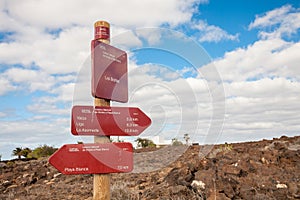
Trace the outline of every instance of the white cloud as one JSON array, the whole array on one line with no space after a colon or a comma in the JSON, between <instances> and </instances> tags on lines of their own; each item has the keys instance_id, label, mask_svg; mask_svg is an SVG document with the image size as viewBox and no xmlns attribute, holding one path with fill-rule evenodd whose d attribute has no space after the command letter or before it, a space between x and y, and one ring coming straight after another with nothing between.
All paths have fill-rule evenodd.
<instances>
[{"instance_id":1,"label":"white cloud","mask_svg":"<svg viewBox=\"0 0 300 200\"><path fill-rule=\"evenodd\" d=\"M70 112L71 107L67 107L65 106L62 108L58 108L56 104L54 103L49 104L45 103L48 101L43 101L46 97L45 97L41 99L37 99L37 102L34 103L27 106L27 110L31 113L35 115L46 114L55 116L68 116ZM51 119L51 116L48 116L49 119L47 120ZM51 97L48 97L49 98L51 99Z\"/></svg>"},{"instance_id":2,"label":"white cloud","mask_svg":"<svg viewBox=\"0 0 300 200\"><path fill-rule=\"evenodd\" d=\"M114 30L111 39L111 45L116 46L121 49L126 50L127 50L134 47L140 47L142 46L142 42L139 38L134 31L119 27L114 27L113 30Z\"/></svg>"},{"instance_id":3,"label":"white cloud","mask_svg":"<svg viewBox=\"0 0 300 200\"><path fill-rule=\"evenodd\" d=\"M60 100L67 101L71 101L71 94L73 94L73 87L76 76L74 75L50 75L44 71L37 69L29 69L23 68L13 67L8 69L0 74L0 81L4 87L1 87L1 91L0 94L3 95L10 91L15 90L32 92L41 91L47 92L53 94L60 96ZM65 96L70 96L68 98Z\"/></svg>"},{"instance_id":4,"label":"white cloud","mask_svg":"<svg viewBox=\"0 0 300 200\"><path fill-rule=\"evenodd\" d=\"M6 94L8 92L13 91L17 89L17 87L13 85L10 81L5 78L7 77L2 77L4 76L0 74L0 86L1 84L0 91L0 96Z\"/></svg>"},{"instance_id":5,"label":"white cloud","mask_svg":"<svg viewBox=\"0 0 300 200\"><path fill-rule=\"evenodd\" d=\"M30 67L33 63L44 71L51 74L64 73L71 73L77 71L81 63L83 63L85 59L89 58L90 42L90 32L86 28L75 27L67 29L61 32L57 38L55 38L47 34L43 35L46 37L31 37L31 41L24 40L0 44L0 50L2 57L2 63L9 64L21 64L25 66Z\"/></svg>"},{"instance_id":6,"label":"white cloud","mask_svg":"<svg viewBox=\"0 0 300 200\"><path fill-rule=\"evenodd\" d=\"M139 30L138 29L138 33L137 35L147 41L148 41L149 45L152 46L158 44L160 42L161 36L163 29L158 29L144 28Z\"/></svg>"},{"instance_id":7,"label":"white cloud","mask_svg":"<svg viewBox=\"0 0 300 200\"><path fill-rule=\"evenodd\" d=\"M260 40L252 44L245 48L239 48L233 51L226 53L223 58L221 58L206 66L202 70L208 69L212 64L216 67L221 76L224 81L242 81L254 79L259 79L265 77L281 77L283 76L300 80L300 70L297 66L300 61L300 58L297 53L300 51L300 43L295 43L287 42L283 40L279 39L274 39L270 40Z\"/></svg>"},{"instance_id":8,"label":"white cloud","mask_svg":"<svg viewBox=\"0 0 300 200\"><path fill-rule=\"evenodd\" d=\"M206 137L210 122L204 123L205 124L199 123L211 118L216 109L212 108L212 98L207 84L205 80L191 77L187 78L180 77L175 69L168 68L163 66L151 64L145 64L138 67L131 67L132 70L129 73L130 78L129 83L129 96L130 98L128 106L136 106L140 108L149 115L153 122L151 127L144 132L141 137L159 134L167 139L171 139L180 135L184 132L190 132L191 136L195 136L194 131L198 130L202 130L202 134ZM178 76L174 76L175 73Z\"/></svg>"},{"instance_id":9,"label":"white cloud","mask_svg":"<svg viewBox=\"0 0 300 200\"><path fill-rule=\"evenodd\" d=\"M74 92L74 85L76 85L72 82L73 83L68 83L60 85L61 86L54 88L55 89L51 90L51 93L57 94L59 98L58 97L59 101L67 102L71 102L73 98Z\"/></svg>"},{"instance_id":10,"label":"white cloud","mask_svg":"<svg viewBox=\"0 0 300 200\"><path fill-rule=\"evenodd\" d=\"M47 74L47 73L37 70L26 69L16 68L10 68L3 73L2 76L6 77L10 82L14 83L19 90L29 88L30 92L33 92L39 90L46 91L50 89L55 83L54 84L55 79Z\"/></svg>"},{"instance_id":11,"label":"white cloud","mask_svg":"<svg viewBox=\"0 0 300 200\"><path fill-rule=\"evenodd\" d=\"M238 40L239 35L238 34L232 35L228 33L224 30L219 27L214 25L210 25L206 22L202 20L200 20L196 22L193 22L192 27L198 31L199 31L199 33L198 40L201 42L218 42L224 40Z\"/></svg>"},{"instance_id":12,"label":"white cloud","mask_svg":"<svg viewBox=\"0 0 300 200\"><path fill-rule=\"evenodd\" d=\"M285 5L287 6L283 6L280 8L275 9L267 12L262 16L257 15L255 21L250 24L249 27L250 29L258 27L264 27L273 25L279 23L283 21L283 19L291 9L292 7L289 5Z\"/></svg>"},{"instance_id":13,"label":"white cloud","mask_svg":"<svg viewBox=\"0 0 300 200\"><path fill-rule=\"evenodd\" d=\"M32 0L21 2L11 0L2 2L2 9L0 12L0 31L12 33L0 44L1 62L5 64L21 64L29 67L33 63L48 73L70 73L78 71L79 65L89 58L90 52L90 42L93 36L93 23L99 19L99 12L102 18L112 23L116 30L113 36L124 31L130 27L158 26L163 23L176 24L181 23L190 19L194 9L195 1L181 1L169 0L162 2L157 2L160 6L154 8L155 2L151 1L145 1L141 2L133 0L128 1L120 7L118 1L102 1L92 2L80 1L75 3L69 0L61 1L41 1L37 2ZM134 33L130 34L126 33L127 38L122 38L115 42L121 46L140 46L141 43ZM128 28L115 27L114 24ZM128 11L134 11L129 16ZM53 31L54 35L50 34ZM113 12L118 14L111 14Z\"/></svg>"},{"instance_id":14,"label":"white cloud","mask_svg":"<svg viewBox=\"0 0 300 200\"><path fill-rule=\"evenodd\" d=\"M3 112L0 112L0 118L8 116L7 115L7 114Z\"/></svg>"},{"instance_id":15,"label":"white cloud","mask_svg":"<svg viewBox=\"0 0 300 200\"><path fill-rule=\"evenodd\" d=\"M280 78L275 78L273 79L269 78L265 78L254 81L237 81L230 83L225 83L224 86L228 97L239 96L237 97L257 98L261 98L268 97L272 98L283 97L287 98L296 96L295 95L295 94L300 93L300 82L293 81L282 77Z\"/></svg>"},{"instance_id":16,"label":"white cloud","mask_svg":"<svg viewBox=\"0 0 300 200\"><path fill-rule=\"evenodd\" d=\"M163 23L168 23L172 25L188 21L191 17L195 6L200 1L192 0L167 0L163 1L155 0L147 0L143 1L129 0L124 3L120 7L120 2L116 0L104 0L100 1L82 0L76 1L66 0L62 1L58 0L49 1L43 0L37 2L33 0L29 0L20 2L16 0L8 0L3 3L4 9L8 11L10 17L15 20L20 21L28 25L42 28L46 27L52 29L68 27L75 24L84 25L92 24L93 23L101 18L111 22L113 24L121 24L124 26L137 27L144 26L158 26Z\"/></svg>"},{"instance_id":17,"label":"white cloud","mask_svg":"<svg viewBox=\"0 0 300 200\"><path fill-rule=\"evenodd\" d=\"M55 87L51 90L48 91L49 95L44 95L40 97L37 97L33 99L33 103L29 105L27 105L26 109L35 115L48 114L48 115L61 116L68 116L70 115L71 105L74 95L74 83L72 82L70 83L66 83Z\"/></svg>"},{"instance_id":18,"label":"white cloud","mask_svg":"<svg viewBox=\"0 0 300 200\"><path fill-rule=\"evenodd\" d=\"M0 126L1 130L0 134L1 140L0 144L1 154L3 155L3 159L9 159L11 158L10 154L15 147L23 147L36 148L37 146L45 144L50 145L54 145L55 147L59 147L67 143L76 143L80 138L72 136L70 133L70 128L65 124L69 124L69 119L65 118L55 119L51 118L46 121L34 120L28 120L24 119L16 121L1 121ZM6 148L6 146L10 146Z\"/></svg>"},{"instance_id":19,"label":"white cloud","mask_svg":"<svg viewBox=\"0 0 300 200\"><path fill-rule=\"evenodd\" d=\"M116 39L113 43L123 47L141 46L142 43L133 31L128 30L128 27L151 26L158 26L163 23L174 25L187 21L191 18L195 5L202 1L186 0L179 1L169 0L159 3L160 7L154 7L155 2L151 1L146 1L140 2L133 0L127 1L125 5L119 6L119 1L107 1L87 2L82 0L75 3L69 0L61 1L58 0L50 2L42 0L38 2L31 0L20 2L13 0L1 1L0 20L0 29L4 34L4 38L0 44L1 64L12 65L19 64L30 69L33 64L44 72L49 74L50 78L52 74L62 74L75 73L86 60L90 59L90 42L93 36L93 23L99 19L99 13L101 13L101 17L111 23L114 30L112 36ZM37 80L30 84L31 91L48 88L51 85L46 78L44 83ZM11 82L1 79L1 80L7 87L2 89L0 94L4 94L8 91L15 89L13 83L14 79L20 78L21 74L15 74L16 77L10 77ZM149 41L156 41L156 36L151 35ZM128 16L128 11L133 11ZM126 38L121 38L124 34Z\"/></svg>"},{"instance_id":20,"label":"white cloud","mask_svg":"<svg viewBox=\"0 0 300 200\"><path fill-rule=\"evenodd\" d=\"M225 130L233 132L238 133L242 126L245 130L248 134L255 133L255 130L260 129L266 133L281 134L298 134L299 126L299 120L300 114L295 110L299 110L300 108L297 102L300 100L296 93L286 96L282 94L280 89L274 92L275 96L267 92L265 95L257 95L254 93L252 98L250 95L251 89L249 87L244 87L240 89L249 94L244 96L237 93L235 97L227 98L226 102L227 112L227 116L225 126L226 126ZM260 136L260 132L256 132L256 137L264 137ZM294 89L291 85L287 90L292 90ZM260 126L260 128L256 125L261 125L265 124L267 126ZM238 124L240 128L235 127ZM276 90L275 86L272 90ZM264 88L263 84L260 87ZM232 93L235 91L231 91Z\"/></svg>"},{"instance_id":21,"label":"white cloud","mask_svg":"<svg viewBox=\"0 0 300 200\"><path fill-rule=\"evenodd\" d=\"M291 5L286 5L281 7L267 12L262 15L257 15L254 21L249 26L249 30L256 28L263 29L259 32L259 36L264 39L269 38L280 38L284 36L286 36L290 37L292 34L297 33L297 31L300 27L300 10L292 7Z\"/></svg>"}]
</instances>

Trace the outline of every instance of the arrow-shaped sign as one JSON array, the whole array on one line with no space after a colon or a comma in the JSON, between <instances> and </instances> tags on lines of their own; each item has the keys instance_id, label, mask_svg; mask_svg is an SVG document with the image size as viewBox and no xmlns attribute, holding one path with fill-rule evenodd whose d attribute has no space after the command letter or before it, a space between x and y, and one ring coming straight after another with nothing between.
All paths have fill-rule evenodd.
<instances>
[{"instance_id":1,"label":"arrow-shaped sign","mask_svg":"<svg viewBox=\"0 0 300 200\"><path fill-rule=\"evenodd\" d=\"M151 123L151 119L144 113L138 108L129 107L104 107L82 106L74 106L72 109L71 131L73 135L95 135L118 136L136 136L142 133Z\"/></svg>"},{"instance_id":2,"label":"arrow-shaped sign","mask_svg":"<svg viewBox=\"0 0 300 200\"><path fill-rule=\"evenodd\" d=\"M87 174L110 173L129 172L133 170L133 148L131 143L109 143L101 144L95 143L97 144L70 144L64 145L49 158L49 163L62 173L65 174Z\"/></svg>"}]
</instances>

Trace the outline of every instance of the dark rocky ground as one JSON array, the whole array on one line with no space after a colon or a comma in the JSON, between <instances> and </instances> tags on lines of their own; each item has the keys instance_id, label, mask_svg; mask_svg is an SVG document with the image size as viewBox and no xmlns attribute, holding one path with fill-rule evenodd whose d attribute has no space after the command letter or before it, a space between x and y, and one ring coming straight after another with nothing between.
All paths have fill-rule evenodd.
<instances>
[{"instance_id":1,"label":"dark rocky ground","mask_svg":"<svg viewBox=\"0 0 300 200\"><path fill-rule=\"evenodd\" d=\"M175 200L186 199L190 200L195 199L256 199L300 199L300 136L291 138L283 137L277 139L243 143L215 145L214 147L206 146L191 146L174 162L155 171L143 173L111 174L111 199L171 199ZM0 199L6 200L47 199L55 200L66 199L72 199L76 200L85 199L92 200L93 175L63 175L50 165L46 158L41 160L0 162ZM143 151L138 151L135 156L135 164L140 165L150 165L175 156L169 153L162 154L152 150L152 157L147 155L148 159L143 162ZM165 152L177 152L176 147L168 147ZM209 148L209 154L203 153Z\"/></svg>"}]
</instances>

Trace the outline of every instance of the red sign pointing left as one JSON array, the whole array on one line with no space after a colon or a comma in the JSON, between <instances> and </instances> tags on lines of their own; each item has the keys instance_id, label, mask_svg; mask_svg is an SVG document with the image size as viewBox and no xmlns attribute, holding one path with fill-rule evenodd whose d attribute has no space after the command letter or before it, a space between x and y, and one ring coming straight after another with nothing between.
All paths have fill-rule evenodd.
<instances>
[{"instance_id":1,"label":"red sign pointing left","mask_svg":"<svg viewBox=\"0 0 300 200\"><path fill-rule=\"evenodd\" d=\"M70 144L64 145L49 158L49 163L62 173L65 174L89 174L129 172L133 170L133 148L131 143L110 143L100 144L97 143L93 144Z\"/></svg>"}]
</instances>

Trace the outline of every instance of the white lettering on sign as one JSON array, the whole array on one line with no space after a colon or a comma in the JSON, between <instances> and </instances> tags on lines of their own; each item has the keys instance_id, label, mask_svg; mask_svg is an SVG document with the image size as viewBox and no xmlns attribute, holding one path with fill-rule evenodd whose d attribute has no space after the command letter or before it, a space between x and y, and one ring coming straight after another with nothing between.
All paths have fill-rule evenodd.
<instances>
[{"instance_id":1,"label":"white lettering on sign","mask_svg":"<svg viewBox=\"0 0 300 200\"><path fill-rule=\"evenodd\" d=\"M93 152L97 151L100 152L109 151L109 148L102 147L98 146L83 146L83 151Z\"/></svg>"},{"instance_id":2,"label":"white lettering on sign","mask_svg":"<svg viewBox=\"0 0 300 200\"><path fill-rule=\"evenodd\" d=\"M76 122L76 126L80 127L84 127L84 123L80 122Z\"/></svg>"},{"instance_id":3,"label":"white lettering on sign","mask_svg":"<svg viewBox=\"0 0 300 200\"><path fill-rule=\"evenodd\" d=\"M133 128L126 128L125 131L125 133L138 133L138 130Z\"/></svg>"},{"instance_id":4,"label":"white lettering on sign","mask_svg":"<svg viewBox=\"0 0 300 200\"><path fill-rule=\"evenodd\" d=\"M104 76L104 77L106 81L110 81L116 83L120 83L120 81L118 79L114 78L111 76Z\"/></svg>"},{"instance_id":5,"label":"white lettering on sign","mask_svg":"<svg viewBox=\"0 0 300 200\"><path fill-rule=\"evenodd\" d=\"M69 148L69 152L79 152L79 149L77 148Z\"/></svg>"},{"instance_id":6,"label":"white lettering on sign","mask_svg":"<svg viewBox=\"0 0 300 200\"><path fill-rule=\"evenodd\" d=\"M78 132L93 133L97 133L101 131L98 129L94 129L80 128L76 128L76 131Z\"/></svg>"},{"instance_id":7,"label":"white lettering on sign","mask_svg":"<svg viewBox=\"0 0 300 200\"><path fill-rule=\"evenodd\" d=\"M138 124L132 123L126 123L126 127L138 127Z\"/></svg>"},{"instance_id":8,"label":"white lettering on sign","mask_svg":"<svg viewBox=\"0 0 300 200\"><path fill-rule=\"evenodd\" d=\"M96 109L95 108L94 113L99 114L107 114L116 115L120 115L120 112L114 111L111 110L113 109Z\"/></svg>"},{"instance_id":9,"label":"white lettering on sign","mask_svg":"<svg viewBox=\"0 0 300 200\"><path fill-rule=\"evenodd\" d=\"M85 171L89 171L89 168L87 167L79 167L73 168L75 167L69 168L67 167L63 169L65 170L63 171L68 172L76 172L74 171L78 172Z\"/></svg>"},{"instance_id":10,"label":"white lettering on sign","mask_svg":"<svg viewBox=\"0 0 300 200\"><path fill-rule=\"evenodd\" d=\"M75 168L64 168L64 171L68 172L72 172L75 171Z\"/></svg>"},{"instance_id":11,"label":"white lettering on sign","mask_svg":"<svg viewBox=\"0 0 300 200\"><path fill-rule=\"evenodd\" d=\"M87 109L82 109L81 112L84 113L89 113L87 114L91 113L91 110Z\"/></svg>"},{"instance_id":12,"label":"white lettering on sign","mask_svg":"<svg viewBox=\"0 0 300 200\"><path fill-rule=\"evenodd\" d=\"M88 171L90 169L87 167L82 167L84 168L76 167L76 169L74 170L79 171Z\"/></svg>"},{"instance_id":13,"label":"white lettering on sign","mask_svg":"<svg viewBox=\"0 0 300 200\"><path fill-rule=\"evenodd\" d=\"M139 119L137 118L130 117L126 117L126 121L130 122L139 121Z\"/></svg>"},{"instance_id":14,"label":"white lettering on sign","mask_svg":"<svg viewBox=\"0 0 300 200\"><path fill-rule=\"evenodd\" d=\"M120 170L128 170L129 168L129 166L122 166L121 165L117 166L117 169Z\"/></svg>"},{"instance_id":15,"label":"white lettering on sign","mask_svg":"<svg viewBox=\"0 0 300 200\"><path fill-rule=\"evenodd\" d=\"M76 120L82 120L83 121L87 120L87 117L79 116L75 117L78 119Z\"/></svg>"},{"instance_id":16,"label":"white lettering on sign","mask_svg":"<svg viewBox=\"0 0 300 200\"><path fill-rule=\"evenodd\" d=\"M120 61L117 57L116 59L116 56L108 52L104 51L102 57L103 55L103 57L116 62L121 63L121 59Z\"/></svg>"}]
</instances>

